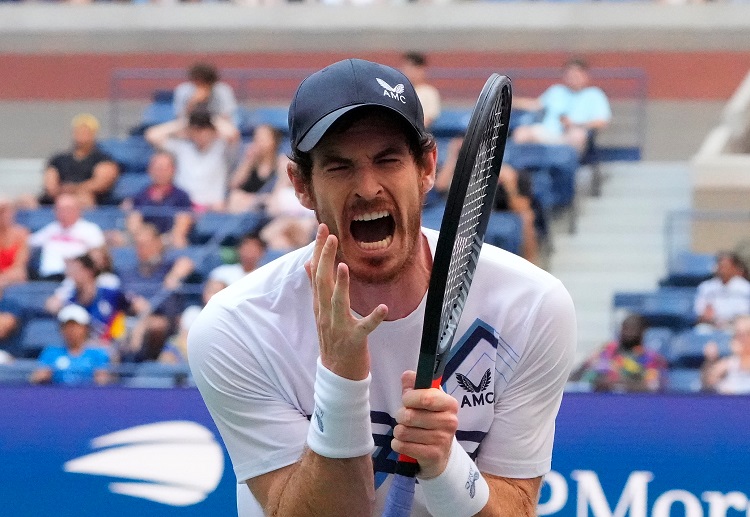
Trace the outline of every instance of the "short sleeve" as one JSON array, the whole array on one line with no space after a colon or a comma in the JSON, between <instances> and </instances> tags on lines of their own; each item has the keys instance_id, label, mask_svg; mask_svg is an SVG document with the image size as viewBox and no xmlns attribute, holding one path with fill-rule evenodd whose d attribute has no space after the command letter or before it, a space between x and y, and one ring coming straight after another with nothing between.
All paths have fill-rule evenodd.
<instances>
[{"instance_id":1,"label":"short sleeve","mask_svg":"<svg viewBox=\"0 0 750 517\"><path fill-rule=\"evenodd\" d=\"M278 380L272 371L264 368L259 351L251 352L252 342L266 338L259 337L262 333L248 327L240 318L220 306L209 303L190 328L188 339L188 360L196 384L228 450L239 483L299 461L304 449L309 423L306 415L278 390ZM261 326L263 318L251 318ZM280 334L273 339L284 339Z\"/></svg>"},{"instance_id":2,"label":"short sleeve","mask_svg":"<svg viewBox=\"0 0 750 517\"><path fill-rule=\"evenodd\" d=\"M510 478L527 479L542 476L550 470L556 418L561 402L563 391L573 363L576 343L576 321L573 303L566 289L558 280L541 298L528 320L529 334L528 342L515 375L495 405L495 416L489 432L483 441L477 461L480 469L491 474Z\"/></svg>"}]
</instances>

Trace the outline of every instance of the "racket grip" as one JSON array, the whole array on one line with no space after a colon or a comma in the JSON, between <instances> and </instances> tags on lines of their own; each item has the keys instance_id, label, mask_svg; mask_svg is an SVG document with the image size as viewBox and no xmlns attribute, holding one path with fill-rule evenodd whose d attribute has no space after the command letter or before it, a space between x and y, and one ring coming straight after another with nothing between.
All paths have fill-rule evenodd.
<instances>
[{"instance_id":1,"label":"racket grip","mask_svg":"<svg viewBox=\"0 0 750 517\"><path fill-rule=\"evenodd\" d=\"M394 477L385 501L384 510L381 517L410 517L414 498L416 479L413 477L408 477L397 474ZM415 461L413 465L418 465Z\"/></svg>"},{"instance_id":2,"label":"racket grip","mask_svg":"<svg viewBox=\"0 0 750 517\"><path fill-rule=\"evenodd\" d=\"M406 455L400 454L397 461L395 473L401 476L414 478L419 471L419 466L418 462L414 459Z\"/></svg>"}]
</instances>

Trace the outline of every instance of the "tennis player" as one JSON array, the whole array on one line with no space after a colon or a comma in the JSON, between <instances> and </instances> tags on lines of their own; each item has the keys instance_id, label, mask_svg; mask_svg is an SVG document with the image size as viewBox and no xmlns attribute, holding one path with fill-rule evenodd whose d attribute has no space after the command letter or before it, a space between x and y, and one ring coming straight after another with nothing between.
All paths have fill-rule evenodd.
<instances>
[{"instance_id":1,"label":"tennis player","mask_svg":"<svg viewBox=\"0 0 750 517\"><path fill-rule=\"evenodd\" d=\"M460 516L479 515L534 516L542 477L550 469L555 419L574 354L576 325L572 301L560 281L515 255L485 244L446 368L443 389L413 390L427 291L437 233L420 227L422 202L435 179L437 153L433 137L425 131L422 108L407 78L394 68L351 58L309 75L299 86L289 110L293 158L287 170L301 203L315 212L320 223L314 243L267 264L213 297L192 328L189 337L189 362L197 384L228 449L238 481L239 516L380 516L399 452L415 458L421 466L412 515Z\"/></svg>"}]
</instances>

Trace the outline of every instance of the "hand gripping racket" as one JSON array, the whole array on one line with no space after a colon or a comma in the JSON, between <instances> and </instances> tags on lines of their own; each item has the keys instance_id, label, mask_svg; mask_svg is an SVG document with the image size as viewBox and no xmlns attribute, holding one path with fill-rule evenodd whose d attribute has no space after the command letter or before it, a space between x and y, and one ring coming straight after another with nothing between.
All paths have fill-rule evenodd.
<instances>
[{"instance_id":1,"label":"hand gripping racket","mask_svg":"<svg viewBox=\"0 0 750 517\"><path fill-rule=\"evenodd\" d=\"M510 79L494 73L487 81L474 108L457 161L440 228L427 295L422 337L415 384L415 389L440 388L447 354L451 347L475 271L493 203L508 132L512 96ZM417 461L402 455L399 459L393 481L387 496L383 517L406 517L411 514L415 485L415 476L419 469Z\"/></svg>"}]
</instances>

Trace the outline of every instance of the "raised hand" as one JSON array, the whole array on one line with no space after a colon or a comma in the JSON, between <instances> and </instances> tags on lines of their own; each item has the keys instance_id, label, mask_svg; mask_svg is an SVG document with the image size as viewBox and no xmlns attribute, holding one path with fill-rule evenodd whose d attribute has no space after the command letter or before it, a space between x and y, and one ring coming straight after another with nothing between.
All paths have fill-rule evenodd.
<instances>
[{"instance_id":1,"label":"raised hand","mask_svg":"<svg viewBox=\"0 0 750 517\"><path fill-rule=\"evenodd\" d=\"M440 475L447 465L453 441L458 425L458 401L440 389L433 388L414 390L414 386L416 375L414 371L407 371L402 376L402 400L403 406L396 414L397 425L394 429L391 446L394 451L411 457L417 460L420 466L419 478L429 479Z\"/></svg>"},{"instance_id":2,"label":"raised hand","mask_svg":"<svg viewBox=\"0 0 750 517\"><path fill-rule=\"evenodd\" d=\"M326 224L319 224L313 255L305 267L313 289L313 305L319 338L321 363L328 369L342 377L354 380L361 380L368 376L370 367L367 337L386 317L388 309L384 304L380 304L368 315L360 319L353 314L350 306L349 289L350 281L348 267L343 263L336 264L336 254L338 243L336 236L330 234Z\"/></svg>"}]
</instances>

